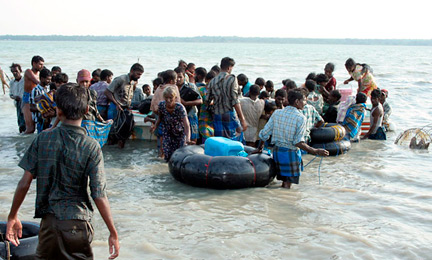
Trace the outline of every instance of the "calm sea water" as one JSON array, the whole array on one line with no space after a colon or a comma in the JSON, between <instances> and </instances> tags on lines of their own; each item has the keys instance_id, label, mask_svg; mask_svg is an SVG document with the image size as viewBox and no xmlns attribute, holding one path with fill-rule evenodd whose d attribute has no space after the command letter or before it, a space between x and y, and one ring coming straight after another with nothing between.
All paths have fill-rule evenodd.
<instances>
[{"instance_id":1,"label":"calm sea water","mask_svg":"<svg viewBox=\"0 0 432 260\"><path fill-rule=\"evenodd\" d=\"M0 65L4 70L14 61L28 68L33 55L41 55L49 68L59 64L73 82L78 70L85 68L91 71L96 68L111 69L116 76L127 73L131 65L139 60L146 69L140 83L150 83L159 71L174 68L180 58L209 69L223 57L230 56L236 60L234 74L245 73L252 81L257 77L273 80L278 87L282 79L291 78L300 85L309 72L321 73L325 64L330 61L336 64L335 76L339 85L347 76L343 61L352 56L357 62L370 64L374 71L378 85L389 90L389 101L393 109L392 121L397 125L397 132L388 134L388 141L364 141L354 145L349 153L339 157L326 158L320 163L317 159L305 169L300 184L290 190L280 189L278 181L265 188L220 191L190 187L177 182L171 177L166 164L156 158L155 144L147 141L129 141L123 151L113 147L103 147L109 195L114 218L121 240L120 259L430 259L432 254L432 191L431 154L427 151L415 151L393 144L397 134L404 129L423 126L431 122L430 94L432 83L432 47L317 45L170 43L50 42L30 42L4 41L0 44ZM6 220L16 185L23 173L17 165L34 136L19 136L12 101L4 95L0 99L0 219ZM108 232L97 212L93 221L96 233L93 245L97 260L108 256L107 243ZM20 210L21 220L32 220L34 208L35 188L34 184ZM305 164L314 156L305 156Z\"/></svg>"}]
</instances>

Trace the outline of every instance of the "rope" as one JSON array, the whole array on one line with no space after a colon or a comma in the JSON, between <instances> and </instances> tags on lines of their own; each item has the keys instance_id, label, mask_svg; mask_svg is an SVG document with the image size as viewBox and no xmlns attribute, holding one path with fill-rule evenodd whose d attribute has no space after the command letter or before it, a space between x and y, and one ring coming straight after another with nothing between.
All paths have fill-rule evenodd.
<instances>
[{"instance_id":1,"label":"rope","mask_svg":"<svg viewBox=\"0 0 432 260\"><path fill-rule=\"evenodd\" d=\"M324 157L317 155L315 157L304 166L303 167L305 168L317 158L319 157L321 158L320 161L319 165L318 170L319 184L321 184L320 179L320 175L321 165ZM325 148L325 145L324 146Z\"/></svg>"}]
</instances>

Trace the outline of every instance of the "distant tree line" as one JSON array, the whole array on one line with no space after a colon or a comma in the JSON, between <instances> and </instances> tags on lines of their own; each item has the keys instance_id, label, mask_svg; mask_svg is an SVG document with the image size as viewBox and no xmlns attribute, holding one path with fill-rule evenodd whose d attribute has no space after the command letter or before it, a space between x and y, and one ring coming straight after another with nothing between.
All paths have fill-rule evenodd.
<instances>
[{"instance_id":1,"label":"distant tree line","mask_svg":"<svg viewBox=\"0 0 432 260\"><path fill-rule=\"evenodd\" d=\"M223 36L209 36L187 37L168 37L146 36L93 36L89 35L85 36L45 35L40 36L30 35L0 35L0 40L33 41L99 41L122 42L192 42L215 43L267 43L290 44L330 44L335 45L339 44L346 45L394 45L417 46L432 46L432 39L354 39L350 38L338 39L312 38L271 38L249 37Z\"/></svg>"}]
</instances>

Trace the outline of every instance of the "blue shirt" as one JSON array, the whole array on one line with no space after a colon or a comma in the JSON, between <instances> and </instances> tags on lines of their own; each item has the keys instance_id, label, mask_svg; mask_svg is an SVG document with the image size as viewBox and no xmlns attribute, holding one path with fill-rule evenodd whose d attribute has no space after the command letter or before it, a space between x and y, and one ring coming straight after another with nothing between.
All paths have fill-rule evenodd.
<instances>
[{"instance_id":1,"label":"blue shirt","mask_svg":"<svg viewBox=\"0 0 432 260\"><path fill-rule=\"evenodd\" d=\"M249 82L247 82L245 86L244 86L242 90L243 96L245 96L248 92L249 94L250 87L253 85Z\"/></svg>"},{"instance_id":2,"label":"blue shirt","mask_svg":"<svg viewBox=\"0 0 432 260\"><path fill-rule=\"evenodd\" d=\"M296 108L292 106L288 106L283 109L279 109L274 112L265 126L263 130L260 131L259 136L261 140L266 141L272 134L272 143L279 147L287 148L293 150L299 149L295 145L301 142L305 142L304 137L306 129L306 119L304 115Z\"/></svg>"}]
</instances>

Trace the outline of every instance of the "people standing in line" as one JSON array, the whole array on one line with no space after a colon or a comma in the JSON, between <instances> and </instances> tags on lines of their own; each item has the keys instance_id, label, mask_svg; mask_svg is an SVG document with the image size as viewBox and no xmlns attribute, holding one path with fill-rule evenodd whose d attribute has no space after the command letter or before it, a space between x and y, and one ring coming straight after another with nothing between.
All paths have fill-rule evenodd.
<instances>
[{"instance_id":1,"label":"people standing in line","mask_svg":"<svg viewBox=\"0 0 432 260\"><path fill-rule=\"evenodd\" d=\"M158 105L158 118L155 125L152 125L151 130L153 133L161 125L163 138L162 142L162 146L164 154L164 159L168 162L174 152L188 143L190 143L190 131L188 119L185 107L180 103L176 101L177 90L173 89L178 87L168 86L163 91L164 101L161 101Z\"/></svg>"},{"instance_id":2,"label":"people standing in line","mask_svg":"<svg viewBox=\"0 0 432 260\"><path fill-rule=\"evenodd\" d=\"M129 110L134 91L138 82L138 81L144 72L144 68L140 63L136 63L132 65L129 73L124 75L119 76L115 78L104 92L109 101L111 102L108 109L108 119L116 119L118 111ZM114 140L114 142L117 141L120 148L124 147L126 139L122 139L120 140Z\"/></svg>"},{"instance_id":3,"label":"people standing in line","mask_svg":"<svg viewBox=\"0 0 432 260\"><path fill-rule=\"evenodd\" d=\"M386 134L383 125L384 110L382 104L380 103L380 99L382 94L380 89L376 89L372 91L370 99L372 104L372 108L370 114L370 127L369 131L361 138L363 139L386 140Z\"/></svg>"},{"instance_id":4,"label":"people standing in line","mask_svg":"<svg viewBox=\"0 0 432 260\"><path fill-rule=\"evenodd\" d=\"M289 105L283 109L279 109L274 112L267 123L264 128L259 134L261 142L258 148L255 152L261 152L264 146L264 142L272 136L271 143L275 145L273 152L273 157L276 163L277 169L277 178L282 181L282 187L290 189L292 183L298 184L301 172L303 169L301 150L303 150L310 154L322 156L329 156L329 151L322 149L316 149L311 147L305 142L304 138L306 130L306 117L300 112L306 104L306 97L301 90L296 89L288 92L288 101Z\"/></svg>"},{"instance_id":5,"label":"people standing in line","mask_svg":"<svg viewBox=\"0 0 432 260\"><path fill-rule=\"evenodd\" d=\"M179 67L174 70L177 74L177 80L176 84L179 90L182 105L186 108L188 119L190 126L190 142L196 143L199 137L198 126L198 111L197 106L200 106L203 102L198 90L194 83L188 82L185 81L185 71ZM196 99L192 100L186 100L186 96L182 96L182 93L187 93L186 87L193 91L196 95Z\"/></svg>"},{"instance_id":6,"label":"people standing in line","mask_svg":"<svg viewBox=\"0 0 432 260\"><path fill-rule=\"evenodd\" d=\"M25 134L30 134L34 133L35 129L35 123L32 117L32 114L30 110L30 99L31 91L40 83L39 74L42 69L43 69L44 65L44 59L39 56L34 56L31 61L32 68L25 71L24 76L24 84L23 105L23 109L22 109L26 125L26 129Z\"/></svg>"},{"instance_id":7,"label":"people standing in line","mask_svg":"<svg viewBox=\"0 0 432 260\"><path fill-rule=\"evenodd\" d=\"M6 239L16 246L20 244L19 240L22 236L22 224L18 217L18 211L27 194L33 179L37 182L35 213L35 218L41 218L38 243L36 254L37 259L93 259L91 244L93 237L93 228L90 222L93 214L93 207L90 201L91 196L103 219L109 231L108 245L109 244L110 259L116 258L119 254L119 241L106 193L106 183L104 169L103 154L99 145L95 140L87 136L85 131L81 126L81 121L88 108L88 98L86 89L75 84L67 84L60 87L56 93L57 112L62 124L51 131L43 132L36 137L18 165L25 170L24 174L17 186L8 219L6 233Z\"/></svg>"},{"instance_id":8,"label":"people standing in line","mask_svg":"<svg viewBox=\"0 0 432 260\"><path fill-rule=\"evenodd\" d=\"M371 71L370 67L366 64L359 64L355 62L352 58L347 59L347 60L345 64L346 69L351 76L350 78L344 81L344 84L348 84L350 81L355 80L358 82L358 86L357 93L363 93L370 97L371 93L373 90L378 88Z\"/></svg>"},{"instance_id":9,"label":"people standing in line","mask_svg":"<svg viewBox=\"0 0 432 260\"><path fill-rule=\"evenodd\" d=\"M19 129L19 133L21 133L25 131L26 127L25 128L25 123L24 116L22 112L22 99L24 91L24 77L22 77L22 69L20 65L15 63L11 63L13 64L9 67L14 77L15 78L11 80L9 84L10 88L10 98L13 99L16 107L17 121L17 122Z\"/></svg>"},{"instance_id":10,"label":"people standing in line","mask_svg":"<svg viewBox=\"0 0 432 260\"><path fill-rule=\"evenodd\" d=\"M209 97L208 101L209 106L213 101L213 116L215 132L215 136L223 136L232 139L240 139L237 134L239 134L247 129L247 125L242 112L239 98L241 95L241 91L238 85L235 75L230 74L236 62L232 58L226 57L221 60L221 72L214 78L210 82L208 87L209 91Z\"/></svg>"},{"instance_id":11,"label":"people standing in line","mask_svg":"<svg viewBox=\"0 0 432 260\"><path fill-rule=\"evenodd\" d=\"M259 126L259 122L260 118L263 113L265 104L264 100L257 98L260 93L260 86L255 84L250 87L249 96L247 97L240 98L240 102L243 114L248 127L244 132L244 139L247 146L255 147L257 132Z\"/></svg>"},{"instance_id":12,"label":"people standing in line","mask_svg":"<svg viewBox=\"0 0 432 260\"><path fill-rule=\"evenodd\" d=\"M105 91L108 87L111 82L112 82L113 74L110 70L106 69L105 69L101 71L100 76L100 81L91 85L89 90L93 90L96 91L97 95L97 109L104 120L108 120L108 111L109 101L105 94Z\"/></svg>"}]
</instances>

